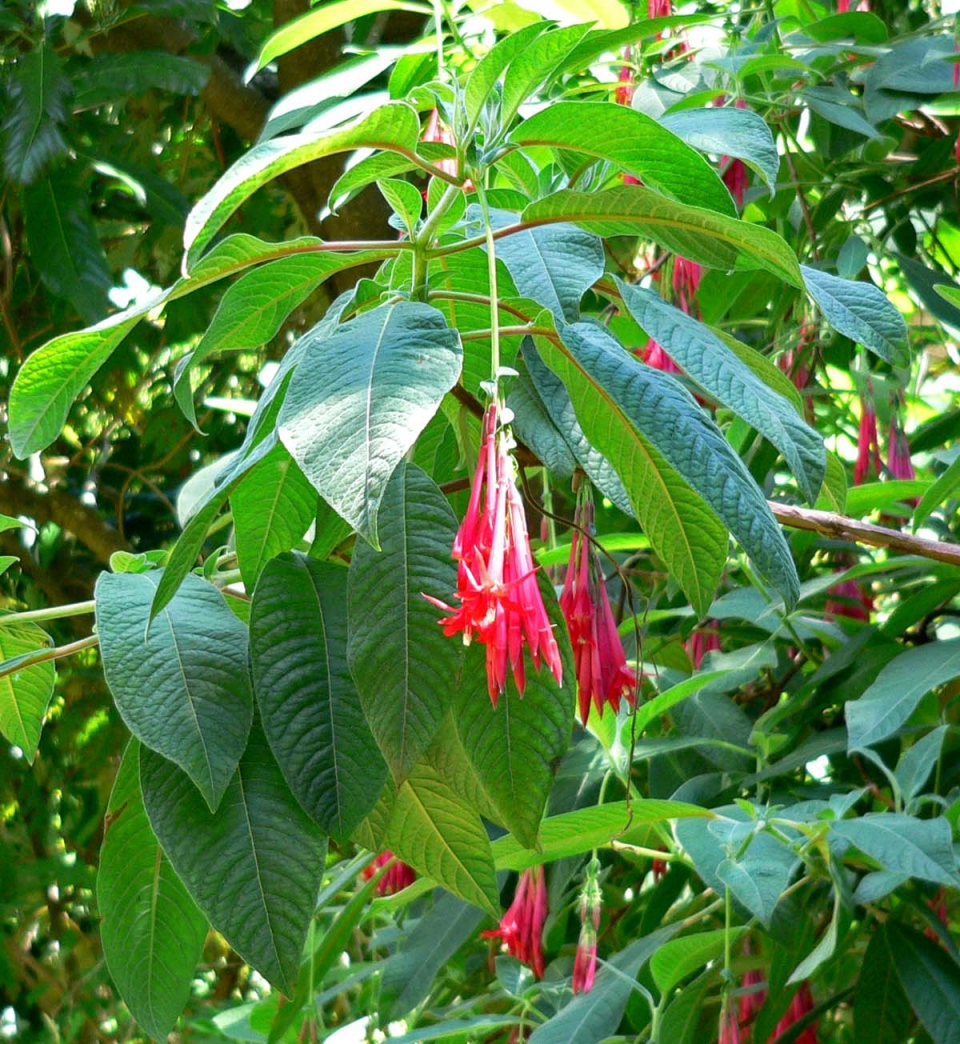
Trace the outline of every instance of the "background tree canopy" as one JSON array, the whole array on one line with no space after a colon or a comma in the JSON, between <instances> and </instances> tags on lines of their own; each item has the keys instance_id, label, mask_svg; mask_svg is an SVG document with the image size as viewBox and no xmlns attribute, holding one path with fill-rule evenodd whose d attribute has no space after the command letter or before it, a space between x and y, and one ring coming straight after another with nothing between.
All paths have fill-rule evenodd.
<instances>
[{"instance_id":1,"label":"background tree canopy","mask_svg":"<svg viewBox=\"0 0 960 1044\"><path fill-rule=\"evenodd\" d=\"M917 0L725 2L308 0L9 1L0 10L0 393L6 437L0 455L0 1036L17 1041L422 1041L956 1043L960 1038L957 697L960 674L960 378L960 62L953 10Z\"/></svg>"}]
</instances>

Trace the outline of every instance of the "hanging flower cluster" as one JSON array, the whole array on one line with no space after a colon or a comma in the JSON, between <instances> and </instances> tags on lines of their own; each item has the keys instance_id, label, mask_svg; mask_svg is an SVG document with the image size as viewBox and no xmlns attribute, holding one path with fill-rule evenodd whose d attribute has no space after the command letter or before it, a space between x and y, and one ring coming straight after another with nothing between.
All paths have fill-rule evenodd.
<instances>
[{"instance_id":1,"label":"hanging flower cluster","mask_svg":"<svg viewBox=\"0 0 960 1044\"><path fill-rule=\"evenodd\" d=\"M889 433L887 466L892 478L897 479L916 479L916 474L912 463L909 443L906 435L895 416L891 420Z\"/></svg>"},{"instance_id":2,"label":"hanging flower cluster","mask_svg":"<svg viewBox=\"0 0 960 1044\"><path fill-rule=\"evenodd\" d=\"M743 991L740 996L738 1005L727 1005L726 1017L721 1022L719 1040L720 1044L740 1044L753 1038L751 1031L753 1022L766 1003L768 995L763 976L759 970L753 969L745 973L742 981ZM766 1044L773 1044L783 1034L807 1016L814 1008L813 998L808 983L804 981L794 995L785 1013L778 1022ZM798 1036L794 1038L796 1044L817 1044L816 1022L805 1026Z\"/></svg>"},{"instance_id":3,"label":"hanging flower cluster","mask_svg":"<svg viewBox=\"0 0 960 1044\"><path fill-rule=\"evenodd\" d=\"M513 901L502 917L498 929L481 932L483 938L500 938L510 954L531 968L538 978L542 978L544 973L544 962L542 946L542 934L548 908L548 904L544 870L543 865L525 870L520 876Z\"/></svg>"},{"instance_id":4,"label":"hanging flower cluster","mask_svg":"<svg viewBox=\"0 0 960 1044\"><path fill-rule=\"evenodd\" d=\"M690 635L685 644L685 649L694 669L699 670L706 653L720 650L719 629L719 621L713 620L708 628L700 629L695 629Z\"/></svg>"},{"instance_id":5,"label":"hanging flower cluster","mask_svg":"<svg viewBox=\"0 0 960 1044\"><path fill-rule=\"evenodd\" d=\"M493 402L484 414L480 455L473 481L467 511L454 542L452 556L458 563L458 586L454 594L460 605L455 608L425 594L431 603L452 614L441 621L446 636L461 633L465 645L475 638L486 646L486 663L489 694L494 707L506 686L508 661L520 696L525 688L524 643L537 670L544 661L560 684L562 680L562 666L558 647L538 586L526 525L524 508L516 483L516 465L510 453L510 438L500 423L497 405Z\"/></svg>"},{"instance_id":6,"label":"hanging flower cluster","mask_svg":"<svg viewBox=\"0 0 960 1044\"><path fill-rule=\"evenodd\" d=\"M599 558L586 534L593 532L594 510L589 486L585 482L581 488L575 517L576 527L572 532L571 549L564 587L559 601L567 624L573 649L581 720L586 724L592 702L598 713L602 713L605 703L617 711L624 696L634 706L637 674L628 666L603 579Z\"/></svg>"},{"instance_id":7,"label":"hanging flower cluster","mask_svg":"<svg viewBox=\"0 0 960 1044\"><path fill-rule=\"evenodd\" d=\"M854 485L860 485L869 477L871 466L878 479L884 464L880 455L876 413L872 398L868 395L861 395L861 411L858 438L858 451L854 474Z\"/></svg>"}]
</instances>

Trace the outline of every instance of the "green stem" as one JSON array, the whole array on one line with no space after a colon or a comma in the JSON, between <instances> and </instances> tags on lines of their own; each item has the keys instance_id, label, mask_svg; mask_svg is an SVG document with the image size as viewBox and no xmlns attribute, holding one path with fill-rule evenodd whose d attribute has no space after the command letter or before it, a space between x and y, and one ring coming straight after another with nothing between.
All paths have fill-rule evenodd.
<instances>
[{"instance_id":1,"label":"green stem","mask_svg":"<svg viewBox=\"0 0 960 1044\"><path fill-rule=\"evenodd\" d=\"M434 209L424 222L414 241L413 297L423 301L427 300L427 274L431 242L440 223L453 201L463 191L458 185L448 184Z\"/></svg>"},{"instance_id":2,"label":"green stem","mask_svg":"<svg viewBox=\"0 0 960 1044\"><path fill-rule=\"evenodd\" d=\"M494 384L496 397L499 389L500 353L500 335L498 302L499 298L497 279L495 244L485 187L478 180L477 193L484 221L484 239L487 249L488 275L490 299L491 378Z\"/></svg>"},{"instance_id":3,"label":"green stem","mask_svg":"<svg viewBox=\"0 0 960 1044\"><path fill-rule=\"evenodd\" d=\"M95 634L74 642L58 647L41 649L36 652L17 657L7 666L0 665L0 677L5 677L40 663L67 657L86 649L96 647L99 643L99 638Z\"/></svg>"},{"instance_id":4,"label":"green stem","mask_svg":"<svg viewBox=\"0 0 960 1044\"><path fill-rule=\"evenodd\" d=\"M17 613L12 613L0 615L0 626L25 622L40 622L89 614L94 612L96 604L94 600L90 600L58 607L52 607Z\"/></svg>"}]
</instances>

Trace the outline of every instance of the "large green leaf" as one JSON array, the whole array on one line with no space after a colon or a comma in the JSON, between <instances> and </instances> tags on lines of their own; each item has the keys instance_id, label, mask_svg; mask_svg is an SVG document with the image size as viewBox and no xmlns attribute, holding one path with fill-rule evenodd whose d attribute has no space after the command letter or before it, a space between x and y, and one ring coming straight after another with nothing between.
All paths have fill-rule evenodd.
<instances>
[{"instance_id":1,"label":"large green leaf","mask_svg":"<svg viewBox=\"0 0 960 1044\"><path fill-rule=\"evenodd\" d=\"M153 1038L165 1040L187 1002L207 932L207 922L161 850L144 809L139 780L140 743L131 738L124 753L109 802L97 876L97 903L101 917L100 936L107 967L120 995L141 1027Z\"/></svg>"},{"instance_id":2,"label":"large green leaf","mask_svg":"<svg viewBox=\"0 0 960 1044\"><path fill-rule=\"evenodd\" d=\"M797 478L803 493L811 504L815 503L826 470L826 452L822 439L784 399L765 384L738 357L723 340L702 323L666 302L654 291L633 286L617 280L624 304L646 333L660 343L674 361L721 403L735 412L769 440L784 456Z\"/></svg>"},{"instance_id":3,"label":"large green leaf","mask_svg":"<svg viewBox=\"0 0 960 1044\"><path fill-rule=\"evenodd\" d=\"M467 78L464 90L464 105L470 132L474 129L484 106L498 80L512 60L534 41L548 27L544 21L537 21L531 25L523 27L499 40L481 59L474 67Z\"/></svg>"},{"instance_id":4,"label":"large green leaf","mask_svg":"<svg viewBox=\"0 0 960 1044\"><path fill-rule=\"evenodd\" d=\"M831 325L840 332L866 347L889 364L903 362L903 353L907 343L907 326L902 316L881 290L870 282L843 279L807 266L800 266L807 289Z\"/></svg>"},{"instance_id":5,"label":"large green leaf","mask_svg":"<svg viewBox=\"0 0 960 1044\"><path fill-rule=\"evenodd\" d=\"M562 381L544 364L532 339L526 338L522 345L522 357L534 389L556 428L569 447L576 460L595 486L627 515L631 515L633 511L629 498L621 480L608 460L590 444L577 420L575 411L568 392Z\"/></svg>"},{"instance_id":6,"label":"large green leaf","mask_svg":"<svg viewBox=\"0 0 960 1044\"><path fill-rule=\"evenodd\" d=\"M942 948L919 932L898 923L888 922L883 929L898 977L911 1006L935 1044L960 1044L960 968Z\"/></svg>"},{"instance_id":7,"label":"large green leaf","mask_svg":"<svg viewBox=\"0 0 960 1044\"><path fill-rule=\"evenodd\" d=\"M718 108L684 109L666 114L661 119L661 124L691 146L703 152L739 158L757 172L773 193L779 170L779 153L770 129L761 117L748 109L727 106Z\"/></svg>"},{"instance_id":8,"label":"large green leaf","mask_svg":"<svg viewBox=\"0 0 960 1044\"><path fill-rule=\"evenodd\" d=\"M320 132L306 132L274 138L253 147L225 172L213 187L196 205L188 217L184 229L185 271L191 270L213 238L232 213L260 187L289 170L329 155L362 148L383 149L400 153L418 161L416 147L420 132L420 124L416 112L405 103L391 103L382 106L350 125Z\"/></svg>"},{"instance_id":9,"label":"large green leaf","mask_svg":"<svg viewBox=\"0 0 960 1044\"><path fill-rule=\"evenodd\" d=\"M33 352L21 368L11 390L9 404L9 436L14 453L21 458L45 448L59 435L73 402L122 341L141 320L165 301L173 300L259 262L272 260L290 253L322 245L319 239L307 238L272 245L247 234L236 234L219 243L187 279L180 279L169 289L149 296L130 308L118 313L87 329L60 335Z\"/></svg>"},{"instance_id":10,"label":"large green leaf","mask_svg":"<svg viewBox=\"0 0 960 1044\"><path fill-rule=\"evenodd\" d=\"M150 623L150 609L160 577L159 571L140 574L101 574L96 586L96 617L105 677L124 722L143 744L179 765L196 784L210 808L215 810L230 782L246 744L253 714L253 699L248 669L247 630L227 607L221 592L195 575L189 575L167 607Z\"/></svg>"},{"instance_id":11,"label":"large green leaf","mask_svg":"<svg viewBox=\"0 0 960 1044\"><path fill-rule=\"evenodd\" d=\"M27 761L32 764L36 754L45 714L54 690L55 678L55 663L51 659L0 677L0 731L7 740L21 749ZM0 628L0 663L53 645L47 632L36 624L28 621L4 623Z\"/></svg>"},{"instance_id":12,"label":"large green leaf","mask_svg":"<svg viewBox=\"0 0 960 1044\"><path fill-rule=\"evenodd\" d=\"M310 344L290 383L279 419L280 437L319 494L373 546L379 548L378 515L387 482L399 462L439 407L441 400L460 375L463 354L457 332L450 329L439 311L418 302L398 301L379 307L337 327L328 339Z\"/></svg>"},{"instance_id":13,"label":"large green leaf","mask_svg":"<svg viewBox=\"0 0 960 1044\"><path fill-rule=\"evenodd\" d=\"M398 791L384 839L384 846L422 875L441 885L453 894L481 908L496 918L499 914L499 896L490 844L478 813L457 795L442 773L425 760L416 764Z\"/></svg>"},{"instance_id":14,"label":"large green leaf","mask_svg":"<svg viewBox=\"0 0 960 1044\"><path fill-rule=\"evenodd\" d=\"M903 991L896 968L898 957L891 949L886 926L882 926L872 935L864 954L853 1006L854 1028L854 1044L900 1044L909 1037L908 1030L911 1019L909 1004Z\"/></svg>"},{"instance_id":15,"label":"large green leaf","mask_svg":"<svg viewBox=\"0 0 960 1044\"><path fill-rule=\"evenodd\" d=\"M569 746L575 698L575 670L564 621L549 583L543 578L541 590L558 639L563 669L564 685L559 685L545 665L535 672L526 653L526 685L521 698L512 677L508 679L506 690L500 695L496 709L491 706L487 691L485 651L478 646L468 649L453 711L460 740L484 789L499 813L499 818L525 847L536 846L539 826L557 767Z\"/></svg>"},{"instance_id":16,"label":"large green leaf","mask_svg":"<svg viewBox=\"0 0 960 1044\"><path fill-rule=\"evenodd\" d=\"M185 415L196 426L190 373L211 354L224 351L261 348L274 337L290 313L334 272L384 259L384 252L362 251L345 254L323 253L294 253L263 265L244 275L227 289L209 326L197 346L179 365L174 385L174 393Z\"/></svg>"},{"instance_id":17,"label":"large green leaf","mask_svg":"<svg viewBox=\"0 0 960 1044\"><path fill-rule=\"evenodd\" d=\"M276 554L291 549L303 538L316 513L317 501L316 493L283 446L277 443L261 462L245 476L229 497L235 528L235 543L240 572L247 590L252 590L266 562Z\"/></svg>"},{"instance_id":18,"label":"large green leaf","mask_svg":"<svg viewBox=\"0 0 960 1044\"><path fill-rule=\"evenodd\" d=\"M395 779L400 783L432 742L460 672L461 644L444 636L438 622L440 612L422 596L450 600L457 583L457 570L450 555L458 524L444 496L423 471L404 463L395 473L384 496L381 552L374 551L369 545L357 544L350 567L348 658L365 713Z\"/></svg>"},{"instance_id":19,"label":"large green leaf","mask_svg":"<svg viewBox=\"0 0 960 1044\"><path fill-rule=\"evenodd\" d=\"M23 189L21 201L31 257L45 283L57 294L69 300L86 322L94 322L107 311L107 292L113 283L99 235L91 216L91 204L85 190L79 186L70 172L61 168L36 179Z\"/></svg>"},{"instance_id":20,"label":"large green leaf","mask_svg":"<svg viewBox=\"0 0 960 1044\"><path fill-rule=\"evenodd\" d=\"M500 240L496 247L496 255L507 267L520 294L549 309L558 322L578 320L580 312L580 301L584 293L604 274L604 253L601 241L595 236L572 225L558 224L527 229ZM497 211L492 218L496 227L505 227L513 217L509 212Z\"/></svg>"},{"instance_id":21,"label":"large green leaf","mask_svg":"<svg viewBox=\"0 0 960 1044\"><path fill-rule=\"evenodd\" d=\"M917 707L924 695L941 684L960 676L960 639L935 642L907 649L884 667L860 698L847 703L845 709L850 751L866 748L883 740L897 732Z\"/></svg>"},{"instance_id":22,"label":"large green leaf","mask_svg":"<svg viewBox=\"0 0 960 1044\"><path fill-rule=\"evenodd\" d=\"M727 270L766 269L793 286L802 287L803 282L795 256L783 239L770 230L720 213L677 202L640 186L628 185L600 192L559 191L532 203L523 211L523 224L539 225L557 222L570 222L602 236L633 235L651 239L667 249L706 266Z\"/></svg>"},{"instance_id":23,"label":"large green leaf","mask_svg":"<svg viewBox=\"0 0 960 1044\"><path fill-rule=\"evenodd\" d=\"M634 986L634 979L643 966L681 927L681 922L662 927L629 945L601 968L590 991L576 996L557 1014L536 1028L529 1039L531 1044L593 1044L615 1035Z\"/></svg>"},{"instance_id":24,"label":"large green leaf","mask_svg":"<svg viewBox=\"0 0 960 1044\"><path fill-rule=\"evenodd\" d=\"M265 734L292 792L306 812L324 829L342 839L350 833L375 805L386 779L386 768L362 710L359 697L347 665L347 569L287 552L267 562L254 591L250 620L250 649L254 686Z\"/></svg>"},{"instance_id":25,"label":"large green leaf","mask_svg":"<svg viewBox=\"0 0 960 1044\"><path fill-rule=\"evenodd\" d=\"M682 203L732 217L736 216L736 209L729 191L713 166L696 150L669 129L638 110L605 102L562 101L553 104L531 116L510 134L509 142L522 147L545 146L580 152L615 163L663 195Z\"/></svg>"},{"instance_id":26,"label":"large green leaf","mask_svg":"<svg viewBox=\"0 0 960 1044\"><path fill-rule=\"evenodd\" d=\"M67 118L66 100L72 87L63 73L62 60L53 46L43 43L18 56L7 82L9 108L3 121L4 143L4 166L7 178L16 183L28 184L53 160L67 152L68 147L60 128Z\"/></svg>"},{"instance_id":27,"label":"large green leaf","mask_svg":"<svg viewBox=\"0 0 960 1044\"><path fill-rule=\"evenodd\" d=\"M168 761L144 747L141 751L140 772L144 803L154 831L178 875L204 913L242 958L288 995L295 988L304 943L324 870L327 837L299 806L287 786L260 729L255 724L245 753L215 814L210 812L187 776Z\"/></svg>"},{"instance_id":28,"label":"large green leaf","mask_svg":"<svg viewBox=\"0 0 960 1044\"><path fill-rule=\"evenodd\" d=\"M680 567L678 578L698 609L704 610L702 578L716 577L718 555L725 558L726 549L718 547L714 517L720 517L766 577L791 604L799 594L799 582L789 549L762 493L726 440L685 389L669 375L647 367L624 350L617 340L602 327L583 323L565 327L561 334L563 348L542 338L540 351L567 386L585 433L616 467L654 547L674 569ZM671 508L686 519L683 531L671 530L662 513ZM677 476L682 477L684 490L678 486Z\"/></svg>"},{"instance_id":29,"label":"large green leaf","mask_svg":"<svg viewBox=\"0 0 960 1044\"><path fill-rule=\"evenodd\" d=\"M746 929L739 927L728 930L720 929L700 932L664 943L651 958L651 972L658 989L663 993L668 993L685 978L722 954L728 940L732 948Z\"/></svg>"},{"instance_id":30,"label":"large green leaf","mask_svg":"<svg viewBox=\"0 0 960 1044\"><path fill-rule=\"evenodd\" d=\"M831 835L841 838L875 860L886 870L952 887L960 886L956 857L953 851L950 824L944 817L926 820L890 812L868 814L858 818L837 821L831 824Z\"/></svg>"}]
</instances>

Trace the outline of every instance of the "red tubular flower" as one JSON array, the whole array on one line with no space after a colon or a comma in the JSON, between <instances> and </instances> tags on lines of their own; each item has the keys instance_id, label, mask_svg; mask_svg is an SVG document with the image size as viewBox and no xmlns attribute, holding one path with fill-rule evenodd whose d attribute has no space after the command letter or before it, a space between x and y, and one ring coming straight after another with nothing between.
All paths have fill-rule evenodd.
<instances>
[{"instance_id":1,"label":"red tubular flower","mask_svg":"<svg viewBox=\"0 0 960 1044\"><path fill-rule=\"evenodd\" d=\"M772 1044L781 1034L794 1025L814 1008L813 999L808 984L804 981L793 997L787 1011L778 1023L773 1034L769 1039L768 1044ZM817 1044L816 1024L814 1023L805 1027L799 1036L795 1038L795 1044Z\"/></svg>"},{"instance_id":2,"label":"red tubular flower","mask_svg":"<svg viewBox=\"0 0 960 1044\"><path fill-rule=\"evenodd\" d=\"M624 696L634 706L637 675L627 663L604 583L598 555L581 529L589 534L593 527L593 503L586 485L574 519L580 528L573 531L566 577L560 603L570 633L577 679L580 717L585 725L588 718L591 702L602 715L604 704L609 704L616 713Z\"/></svg>"},{"instance_id":3,"label":"red tubular flower","mask_svg":"<svg viewBox=\"0 0 960 1044\"><path fill-rule=\"evenodd\" d=\"M643 362L652 367L668 373L682 373L682 371L670 357L659 343L651 337L644 346L633 351Z\"/></svg>"},{"instance_id":4,"label":"red tubular flower","mask_svg":"<svg viewBox=\"0 0 960 1044\"><path fill-rule=\"evenodd\" d=\"M732 1003L721 1010L721 1018L719 1030L718 1044L743 1044L743 1038L740 1031L740 1025L736 1008Z\"/></svg>"},{"instance_id":5,"label":"red tubular flower","mask_svg":"<svg viewBox=\"0 0 960 1044\"><path fill-rule=\"evenodd\" d=\"M854 475L854 485L860 485L868 478L872 464L876 477L879 477L883 464L880 454L875 407L869 396L861 396L861 412L858 439L858 453Z\"/></svg>"},{"instance_id":6,"label":"red tubular flower","mask_svg":"<svg viewBox=\"0 0 960 1044\"><path fill-rule=\"evenodd\" d=\"M672 284L675 297L682 311L691 315L695 299L702 277L702 269L699 264L682 257L678 256L674 258L672 274Z\"/></svg>"},{"instance_id":7,"label":"red tubular flower","mask_svg":"<svg viewBox=\"0 0 960 1044\"><path fill-rule=\"evenodd\" d=\"M625 47L623 54L623 60L625 64L621 66L618 77L619 84L615 92L615 102L620 105L631 106L635 88L633 71L629 64L632 58L632 51L631 47Z\"/></svg>"},{"instance_id":8,"label":"red tubular flower","mask_svg":"<svg viewBox=\"0 0 960 1044\"><path fill-rule=\"evenodd\" d=\"M547 897L544 868L539 866L522 872L513 901L503 916L497 929L480 933L483 938L500 938L510 954L529 966L538 978L543 978L544 964L542 946L542 933L547 913Z\"/></svg>"},{"instance_id":9,"label":"red tubular flower","mask_svg":"<svg viewBox=\"0 0 960 1044\"><path fill-rule=\"evenodd\" d=\"M873 609L873 598L869 593L857 580L848 579L831 587L828 592L828 597L825 608L825 613L828 618L844 617L851 619L868 623ZM842 566L839 571L845 571Z\"/></svg>"},{"instance_id":10,"label":"red tubular flower","mask_svg":"<svg viewBox=\"0 0 960 1044\"><path fill-rule=\"evenodd\" d=\"M915 479L916 475L912 464L909 443L905 433L894 417L891 422L889 433L887 467L892 477L896 479Z\"/></svg>"},{"instance_id":11,"label":"red tubular flower","mask_svg":"<svg viewBox=\"0 0 960 1044\"><path fill-rule=\"evenodd\" d=\"M720 645L718 628L720 624L714 620L708 629L696 629L690 635L685 644L687 654L695 670L699 670L706 652L719 651Z\"/></svg>"},{"instance_id":12,"label":"red tubular flower","mask_svg":"<svg viewBox=\"0 0 960 1044\"><path fill-rule=\"evenodd\" d=\"M379 895L386 896L395 894L412 885L416 879L416 871L404 862L396 860L378 881L376 888ZM364 870L364 877L368 879L372 877L378 869L386 865L396 858L390 850L385 850L377 856L373 863Z\"/></svg>"},{"instance_id":13,"label":"red tubular flower","mask_svg":"<svg viewBox=\"0 0 960 1044\"><path fill-rule=\"evenodd\" d=\"M460 602L458 609L425 594L429 602L452 614L440 621L448 637L460 632L466 645L475 637L486 646L488 689L494 708L506 685L508 660L521 697L525 686L523 644L527 644L535 669L545 662L559 683L563 679L560 654L537 583L522 502L516 486L515 466L508 450L508 435L499 427L497 405L491 404L484 416L480 457L474 477L467 511L454 542L451 556L458 561L458 584L455 596Z\"/></svg>"}]
</instances>

